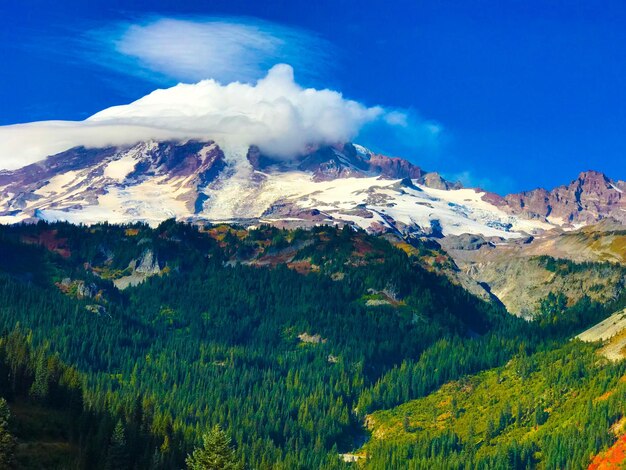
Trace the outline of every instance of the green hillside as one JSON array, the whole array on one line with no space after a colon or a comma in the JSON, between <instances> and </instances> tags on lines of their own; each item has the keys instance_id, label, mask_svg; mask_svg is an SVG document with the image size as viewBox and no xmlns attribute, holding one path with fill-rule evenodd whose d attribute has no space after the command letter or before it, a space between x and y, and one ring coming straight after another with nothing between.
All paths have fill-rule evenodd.
<instances>
[{"instance_id":1,"label":"green hillside","mask_svg":"<svg viewBox=\"0 0 626 470\"><path fill-rule=\"evenodd\" d=\"M362 423L366 415L426 396L448 382L505 365L522 349L529 358L558 353L569 337L606 315L624 298L603 306L584 297L577 305L566 307L557 298L545 300L537 322L529 323L508 314L498 303L486 303L431 270L425 260L437 251L431 244L393 247L386 239L348 228L323 227L291 231L267 227L250 230L224 225L199 228L168 221L155 228L143 226L44 224L0 227L0 329L27 337L28 347L71 367L80 379L80 425L67 435L36 427L17 435L20 449L33 456L58 442L55 454L70 467L104 469L113 458L117 468L181 468L204 434L218 424L233 441L238 461L248 468L296 469L353 468L348 454L358 449L366 438ZM59 380L40 359L33 359L27 376L16 377L6 370L5 380L22 382L22 394L11 394L11 387L0 389L17 418L51 412L51 423L58 422L69 411L49 398L46 385ZM580 374L588 374L595 365L582 361ZM30 394L34 382L41 385L42 394ZM607 438L586 449L598 449L611 441Z\"/></svg>"},{"instance_id":2,"label":"green hillside","mask_svg":"<svg viewBox=\"0 0 626 470\"><path fill-rule=\"evenodd\" d=\"M594 346L576 341L557 349L532 355L518 354L505 366L448 383L432 394L386 411L375 412L365 419L372 434L371 440L358 454L372 458L365 466L369 469L398 468L401 461L408 468L538 468L563 469L586 468L591 462L591 457L610 444L622 433L626 408L626 366L599 359Z\"/></svg>"}]
</instances>

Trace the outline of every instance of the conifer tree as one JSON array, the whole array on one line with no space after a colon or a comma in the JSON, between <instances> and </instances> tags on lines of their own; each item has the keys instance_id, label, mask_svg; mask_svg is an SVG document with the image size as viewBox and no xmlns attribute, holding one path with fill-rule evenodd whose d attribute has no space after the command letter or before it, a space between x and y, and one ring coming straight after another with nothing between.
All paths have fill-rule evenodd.
<instances>
[{"instance_id":1,"label":"conifer tree","mask_svg":"<svg viewBox=\"0 0 626 470\"><path fill-rule=\"evenodd\" d=\"M406 432L411 432L409 417L408 413L405 413L404 417L403 418L403 430Z\"/></svg>"},{"instance_id":2,"label":"conifer tree","mask_svg":"<svg viewBox=\"0 0 626 470\"><path fill-rule=\"evenodd\" d=\"M15 438L10 433L8 428L10 416L10 411L6 401L4 398L0 398L0 468L11 468L14 463L14 454L16 445Z\"/></svg>"},{"instance_id":3,"label":"conifer tree","mask_svg":"<svg viewBox=\"0 0 626 470\"><path fill-rule=\"evenodd\" d=\"M41 350L38 355L36 365L34 381L30 390L30 394L33 399L45 401L49 391L49 377L47 363L47 358L44 350Z\"/></svg>"},{"instance_id":4,"label":"conifer tree","mask_svg":"<svg viewBox=\"0 0 626 470\"><path fill-rule=\"evenodd\" d=\"M129 460L124 427L122 421L118 420L113 432L110 442L106 464L106 470L121 470L129 467Z\"/></svg>"},{"instance_id":5,"label":"conifer tree","mask_svg":"<svg viewBox=\"0 0 626 470\"><path fill-rule=\"evenodd\" d=\"M192 454L187 457L186 461L188 470L242 470L243 466L237 458L229 437L217 424L214 428L203 436L203 446L194 450Z\"/></svg>"}]
</instances>

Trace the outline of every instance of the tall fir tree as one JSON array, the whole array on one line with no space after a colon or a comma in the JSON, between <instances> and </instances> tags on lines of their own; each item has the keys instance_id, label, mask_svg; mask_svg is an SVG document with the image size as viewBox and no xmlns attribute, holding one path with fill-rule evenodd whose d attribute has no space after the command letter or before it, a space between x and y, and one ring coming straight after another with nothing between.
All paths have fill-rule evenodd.
<instances>
[{"instance_id":1,"label":"tall fir tree","mask_svg":"<svg viewBox=\"0 0 626 470\"><path fill-rule=\"evenodd\" d=\"M0 398L0 468L5 469L12 468L15 460L15 452L16 442L14 437L10 434L9 430L10 410L6 401L4 398Z\"/></svg>"},{"instance_id":2,"label":"tall fir tree","mask_svg":"<svg viewBox=\"0 0 626 470\"><path fill-rule=\"evenodd\" d=\"M113 432L110 443L105 468L108 470L123 470L129 468L129 457L126 440L124 426L121 420L118 420Z\"/></svg>"},{"instance_id":3,"label":"tall fir tree","mask_svg":"<svg viewBox=\"0 0 626 470\"><path fill-rule=\"evenodd\" d=\"M203 446L194 450L192 454L187 457L186 461L188 470L243 470L243 465L238 459L232 446L231 441L227 434L217 425L214 428L203 436Z\"/></svg>"}]
</instances>

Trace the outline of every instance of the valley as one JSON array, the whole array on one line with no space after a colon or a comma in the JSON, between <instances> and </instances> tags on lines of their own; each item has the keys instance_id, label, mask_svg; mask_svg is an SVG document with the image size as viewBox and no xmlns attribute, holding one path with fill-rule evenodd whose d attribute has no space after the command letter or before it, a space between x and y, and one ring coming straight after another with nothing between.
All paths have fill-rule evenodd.
<instances>
[{"instance_id":1,"label":"valley","mask_svg":"<svg viewBox=\"0 0 626 470\"><path fill-rule=\"evenodd\" d=\"M3 330L28 336L29 348L51 354L76 368L84 383L82 413L103 414L103 434L89 435L78 429L65 440L79 463L105 461L112 450L107 442L118 420L139 451L125 457L127 464L163 469L180 464L205 428L219 422L230 432L240 459L253 468L291 468L297 464L309 468L389 468L388 455L403 459L408 445L417 449L429 442L458 442L451 448L444 446L438 456L458 462L457 469L490 465L515 448L523 462L558 462L563 457L546 438L533 437L532 425L543 429L537 436L546 436L590 396L619 395L621 363L597 363L601 351L596 343L570 342L570 338L626 305L626 298L611 276L623 274L620 265L602 261L581 263L531 255L528 260L558 278L536 293L539 305L525 321L509 314L498 297L475 297L461 286L457 262L434 240L412 238L410 243L393 234L375 236L348 226L285 230L266 225L255 228L219 224L199 227L169 220L153 228L145 224L77 226L63 223L0 226L0 269ZM485 440L482 426L472 430L471 439L459 428L476 413L496 416L492 408L474 409L474 400L499 409L520 407L522 418L510 418L496 437ZM574 446L581 464L589 451L597 452L613 442L612 434L598 439L594 433ZM555 379L547 365L557 361L569 362L580 375ZM580 272L600 274L591 284L596 296L572 295L580 285ZM437 416L415 414L413 405L442 402ZM381 427L390 415L409 422L404 432ZM44 408L52 403L47 394L40 398L26 392L27 402ZM607 431L620 416L619 402L609 401L612 410L606 421ZM544 403L546 423L534 424L535 403ZM354 447L364 425L371 433L363 448ZM493 404L480 396L502 388L502 397ZM458 418L447 418L450 399L461 410ZM17 433L22 459L36 451L24 446ZM567 390L575 400L551 402ZM49 458L68 459L61 446ZM522 388L526 391L523 404L513 397ZM606 335L599 334L584 340L604 340ZM52 384L55 375L44 375L45 383ZM420 469L420 459L406 463Z\"/></svg>"},{"instance_id":2,"label":"valley","mask_svg":"<svg viewBox=\"0 0 626 470\"><path fill-rule=\"evenodd\" d=\"M0 1L0 268L0 470L616 470L626 468L626 119L625 106L626 2L375 2L123 0Z\"/></svg>"},{"instance_id":3,"label":"valley","mask_svg":"<svg viewBox=\"0 0 626 470\"><path fill-rule=\"evenodd\" d=\"M587 218L542 214L533 192L503 197L450 183L403 160L377 155L357 145L321 147L294 161L272 160L254 148L222 150L215 142L143 142L130 148L72 149L16 171L0 174L2 203L0 247L4 331L28 335L28 347L40 348L76 368L84 383L81 415L98 414L102 433L92 435L78 429L50 450L50 467L72 460L80 467L113 458L141 468L170 468L181 465L204 431L217 424L225 428L237 449L237 458L251 468L418 468L444 461L452 468L497 468L514 454L517 467L560 468L565 458L581 467L624 432L616 427L622 405L612 399L603 422L584 404L601 396L618 396L625 331L619 311L626 306L626 234L621 221L621 184L589 171L568 186L582 188L570 202L585 206ZM554 445L575 435L569 417L582 413L598 430L564 450ZM141 451L131 456L128 447L115 452L108 441L115 433L129 437ZM16 429L19 460L42 460ZM46 410L50 399L26 394L26 403ZM558 361L575 368L557 377L548 364ZM534 212L518 210L519 198L529 198ZM497 423L478 419L482 415L501 416ZM24 397L12 404L18 418ZM49 413L67 413L56 404ZM554 192L568 198L566 186ZM598 366L597 356L611 360Z\"/></svg>"},{"instance_id":4,"label":"valley","mask_svg":"<svg viewBox=\"0 0 626 470\"><path fill-rule=\"evenodd\" d=\"M564 208L545 211L536 191L503 197L449 182L406 161L375 154L357 144L317 148L293 160L274 160L254 148L221 147L214 142L146 142L126 148L75 148L0 176L0 272L1 328L32 353L21 361L61 361L79 374L81 405L73 411L85 425L65 434L33 427L29 434L48 439L36 444L19 428L25 405L56 420L70 412L44 392L33 396L32 389L43 382L47 391L60 377L35 365L23 365L35 375L8 376L1 392L16 416L9 429L16 435L15 462L46 462L51 469L70 463L80 468L98 468L115 460L118 468L179 468L208 432L221 425L237 451L229 457L250 468L478 468L548 468L583 468L621 437L623 357L626 334L621 312L626 305L626 250L621 183L594 172L583 173L572 183L545 194L545 200L578 207L576 215L563 215ZM7 370L16 370L7 352ZM582 436L580 426L593 428Z\"/></svg>"}]
</instances>

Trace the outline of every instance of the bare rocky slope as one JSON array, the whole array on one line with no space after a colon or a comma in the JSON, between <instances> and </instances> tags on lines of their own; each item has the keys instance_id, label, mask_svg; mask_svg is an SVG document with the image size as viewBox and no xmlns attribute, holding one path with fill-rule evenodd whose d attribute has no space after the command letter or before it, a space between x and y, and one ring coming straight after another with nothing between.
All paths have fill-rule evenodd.
<instances>
[{"instance_id":1,"label":"bare rocky slope","mask_svg":"<svg viewBox=\"0 0 626 470\"><path fill-rule=\"evenodd\" d=\"M560 293L565 295L569 303L573 304L584 296L603 302L615 299L626 286L626 230L618 223L602 223L567 232L553 230L537 236L503 243L498 240L475 235L465 235L458 237L449 237L440 241L447 252L454 260L460 271L487 289L503 303L511 313L531 318L538 310L540 301L550 293Z\"/></svg>"}]
</instances>

